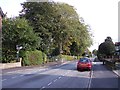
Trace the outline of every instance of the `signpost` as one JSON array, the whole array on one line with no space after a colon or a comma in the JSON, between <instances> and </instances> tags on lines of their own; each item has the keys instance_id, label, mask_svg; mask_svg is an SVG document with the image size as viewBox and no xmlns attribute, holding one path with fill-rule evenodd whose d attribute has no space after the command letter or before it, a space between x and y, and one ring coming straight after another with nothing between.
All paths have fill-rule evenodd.
<instances>
[{"instance_id":1,"label":"signpost","mask_svg":"<svg viewBox=\"0 0 120 90\"><path fill-rule=\"evenodd\" d=\"M24 47L17 45L16 44L17 54L17 59L19 62L19 51Z\"/></svg>"}]
</instances>

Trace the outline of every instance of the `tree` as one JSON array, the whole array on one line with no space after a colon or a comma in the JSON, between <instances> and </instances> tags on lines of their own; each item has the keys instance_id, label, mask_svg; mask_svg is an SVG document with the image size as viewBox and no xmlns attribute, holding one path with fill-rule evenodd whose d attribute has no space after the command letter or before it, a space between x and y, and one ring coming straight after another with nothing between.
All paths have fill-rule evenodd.
<instances>
[{"instance_id":1,"label":"tree","mask_svg":"<svg viewBox=\"0 0 120 90\"><path fill-rule=\"evenodd\" d=\"M70 47L71 55L73 55L77 56L79 51L79 47L76 42L75 43L74 41Z\"/></svg>"},{"instance_id":2,"label":"tree","mask_svg":"<svg viewBox=\"0 0 120 90\"><path fill-rule=\"evenodd\" d=\"M53 22L54 18L53 16L54 12L53 14L53 9L52 4L45 2L41 3L35 2L26 2L22 4L23 8L23 10L22 10L20 15L21 17L25 17L30 23L33 28L34 31L36 31L34 32L38 34L41 39L41 42L38 48L40 50L46 53L48 52L51 45L52 36L50 31L52 30L54 29L52 29L54 25Z\"/></svg>"},{"instance_id":3,"label":"tree","mask_svg":"<svg viewBox=\"0 0 120 90\"><path fill-rule=\"evenodd\" d=\"M39 38L34 32L32 27L30 26L29 25L27 21L27 19L26 21L23 17L22 19L18 18L6 18L8 19L4 19L3 22L2 37L2 53L3 57L2 55L3 59L2 59L3 61L1 62L11 62L9 61L15 59L16 55L16 45L20 45L23 46L24 51L25 50L31 50L36 49L39 44L38 40Z\"/></svg>"},{"instance_id":4,"label":"tree","mask_svg":"<svg viewBox=\"0 0 120 90\"><path fill-rule=\"evenodd\" d=\"M113 42L112 41L111 37L107 37L104 42L99 45L99 49L98 50L99 54L102 54L106 56L113 55L115 51L115 46Z\"/></svg>"},{"instance_id":5,"label":"tree","mask_svg":"<svg viewBox=\"0 0 120 90\"><path fill-rule=\"evenodd\" d=\"M95 48L92 52L93 55L97 56L97 52L98 52Z\"/></svg>"},{"instance_id":6,"label":"tree","mask_svg":"<svg viewBox=\"0 0 120 90\"><path fill-rule=\"evenodd\" d=\"M92 43L91 36L89 33L88 29L88 25L86 25L82 22L80 22L80 19L78 15L73 7L67 4L63 3L46 2L42 3L36 2L26 2L22 4L23 8L20 15L22 17L24 17L29 21L35 32L36 33L40 35L38 36L42 39L40 45L39 49L46 53L47 54L52 53L52 51L53 50L58 50L59 53L70 54L70 44L71 46L73 42L76 42L79 47L79 49L89 47ZM51 51L51 47L52 49Z\"/></svg>"}]
</instances>

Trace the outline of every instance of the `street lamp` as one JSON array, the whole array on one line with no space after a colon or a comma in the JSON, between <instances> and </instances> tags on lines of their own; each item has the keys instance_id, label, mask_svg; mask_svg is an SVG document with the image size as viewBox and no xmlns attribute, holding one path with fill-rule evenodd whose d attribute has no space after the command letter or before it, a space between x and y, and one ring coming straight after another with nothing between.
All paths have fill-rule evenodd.
<instances>
[{"instance_id":1,"label":"street lamp","mask_svg":"<svg viewBox=\"0 0 120 90\"><path fill-rule=\"evenodd\" d=\"M17 45L16 44L17 54L17 59L19 62L19 51L24 47Z\"/></svg>"}]
</instances>

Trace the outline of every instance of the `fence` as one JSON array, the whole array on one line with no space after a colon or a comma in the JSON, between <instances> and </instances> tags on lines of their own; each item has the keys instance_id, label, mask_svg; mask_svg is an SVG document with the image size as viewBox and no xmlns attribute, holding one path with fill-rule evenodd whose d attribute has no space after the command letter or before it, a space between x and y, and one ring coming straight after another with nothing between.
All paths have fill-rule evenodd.
<instances>
[{"instance_id":1,"label":"fence","mask_svg":"<svg viewBox=\"0 0 120 90\"><path fill-rule=\"evenodd\" d=\"M120 62L120 56L116 55L112 56L104 56L103 60L103 64L104 64L109 67L113 69L116 69L116 62Z\"/></svg>"}]
</instances>

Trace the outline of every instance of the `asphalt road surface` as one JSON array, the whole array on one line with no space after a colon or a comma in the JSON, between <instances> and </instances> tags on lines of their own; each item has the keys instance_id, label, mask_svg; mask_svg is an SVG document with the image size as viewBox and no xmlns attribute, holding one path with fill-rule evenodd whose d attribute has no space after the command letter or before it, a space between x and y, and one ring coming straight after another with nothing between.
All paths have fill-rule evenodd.
<instances>
[{"instance_id":1,"label":"asphalt road surface","mask_svg":"<svg viewBox=\"0 0 120 90\"><path fill-rule=\"evenodd\" d=\"M62 65L59 65L46 68L36 67L31 68L17 69L4 70L2 73L2 81L1 79L2 84L2 88L37 88L41 89L48 88L88 88L86 89L95 88L118 88L118 76L111 71L107 69L101 63L97 62L93 64L93 66L92 71L77 71L76 68L77 61L70 61L72 62L68 62Z\"/></svg>"}]
</instances>

